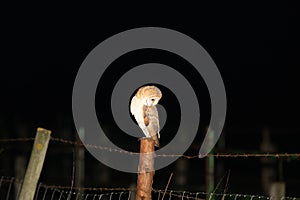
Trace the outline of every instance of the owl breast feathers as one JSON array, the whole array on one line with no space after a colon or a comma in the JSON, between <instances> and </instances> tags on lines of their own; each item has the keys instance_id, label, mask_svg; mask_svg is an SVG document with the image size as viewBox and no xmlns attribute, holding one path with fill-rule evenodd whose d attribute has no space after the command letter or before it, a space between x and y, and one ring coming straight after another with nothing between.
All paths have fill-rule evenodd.
<instances>
[{"instance_id":1,"label":"owl breast feathers","mask_svg":"<svg viewBox=\"0 0 300 200\"><path fill-rule=\"evenodd\" d=\"M134 97L132 98L130 108L131 113L135 118L139 126L142 130L144 134L147 138L152 138L156 146L159 146L159 140L160 136L159 132L160 130L158 112L156 106L162 96L161 92L157 87L153 86L145 86L140 88Z\"/></svg>"}]
</instances>

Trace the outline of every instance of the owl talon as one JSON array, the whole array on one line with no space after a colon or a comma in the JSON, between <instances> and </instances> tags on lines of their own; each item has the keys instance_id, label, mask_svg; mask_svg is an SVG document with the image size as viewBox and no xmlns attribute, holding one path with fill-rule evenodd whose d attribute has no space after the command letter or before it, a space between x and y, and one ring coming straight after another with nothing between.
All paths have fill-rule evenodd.
<instances>
[{"instance_id":1,"label":"owl talon","mask_svg":"<svg viewBox=\"0 0 300 200\"><path fill-rule=\"evenodd\" d=\"M143 139L152 140L152 138L150 137L142 137L137 140L139 141Z\"/></svg>"},{"instance_id":2,"label":"owl talon","mask_svg":"<svg viewBox=\"0 0 300 200\"><path fill-rule=\"evenodd\" d=\"M139 138L138 141L142 140L143 139L147 139L149 141L153 141L155 146L158 147L160 147L159 141L152 137L141 137L143 138Z\"/></svg>"}]
</instances>

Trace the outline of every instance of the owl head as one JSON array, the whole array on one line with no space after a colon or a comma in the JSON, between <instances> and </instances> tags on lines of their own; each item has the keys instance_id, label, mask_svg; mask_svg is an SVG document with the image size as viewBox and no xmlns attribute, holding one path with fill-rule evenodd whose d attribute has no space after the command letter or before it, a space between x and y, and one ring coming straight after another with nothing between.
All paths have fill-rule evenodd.
<instances>
[{"instance_id":1,"label":"owl head","mask_svg":"<svg viewBox=\"0 0 300 200\"><path fill-rule=\"evenodd\" d=\"M153 86L146 86L142 87L138 90L137 95L138 98L142 99L143 104L147 106L153 106L157 104L161 98L162 97L162 93L161 92L157 87Z\"/></svg>"},{"instance_id":2,"label":"owl head","mask_svg":"<svg viewBox=\"0 0 300 200\"><path fill-rule=\"evenodd\" d=\"M155 96L150 96L146 98L144 104L148 106L153 106L157 104L159 102L160 98Z\"/></svg>"}]
</instances>

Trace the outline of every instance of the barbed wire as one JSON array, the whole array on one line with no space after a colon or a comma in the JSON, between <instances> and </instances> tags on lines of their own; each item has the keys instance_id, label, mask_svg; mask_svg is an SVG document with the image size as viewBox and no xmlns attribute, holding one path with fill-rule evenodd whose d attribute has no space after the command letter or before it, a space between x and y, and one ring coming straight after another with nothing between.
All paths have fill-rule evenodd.
<instances>
[{"instance_id":1,"label":"barbed wire","mask_svg":"<svg viewBox=\"0 0 300 200\"><path fill-rule=\"evenodd\" d=\"M49 189L55 189L70 190L74 190L91 191L134 191L137 189L129 188L124 188L120 187L114 188L103 187L99 188L93 187L76 187L55 185L50 185L42 184L39 186Z\"/></svg>"},{"instance_id":2,"label":"barbed wire","mask_svg":"<svg viewBox=\"0 0 300 200\"><path fill-rule=\"evenodd\" d=\"M300 153L212 153L214 154L209 154L205 155L208 157L223 158L249 158L253 157L266 158L288 158L292 157L296 158L300 158ZM105 151L114 152L132 155L138 155L140 154L136 152L132 152L124 150L116 149L109 147L100 146L93 144L84 144L81 142L63 139L64 138L51 137L50 140L54 142L57 142L65 144L77 146L97 149ZM181 157L189 159L201 158L203 156L201 155L191 155L171 154L156 154L155 157L169 158L172 157ZM30 138L2 138L1 137L0 142L19 142L34 141L35 138L28 137Z\"/></svg>"},{"instance_id":3,"label":"barbed wire","mask_svg":"<svg viewBox=\"0 0 300 200\"><path fill-rule=\"evenodd\" d=\"M54 185L49 185L40 183L36 193L36 199L40 199L41 196L43 200L50 195L52 199L69 199L83 200L88 199L122 199L130 199L133 193L136 192L136 188L125 188L121 187L117 188L101 187L77 187ZM217 199L224 200L231 199L237 200L237 198L246 198L251 200L262 199L271 200L275 197L269 197L265 196L242 194L229 194L197 192L184 191L168 190L167 191L156 189L151 189L156 196L152 199L160 199L163 193L165 193L167 199L189 199L202 200L207 199L207 195L210 195L209 199ZM288 158L292 157L296 158L300 158L300 153L216 153L212 154L208 154L207 157L226 158L249 158L253 157L264 158ZM123 153L133 155L138 155L139 153L95 145L96 144L84 144L79 141L74 141L56 137L50 137L51 141L69 145L89 148L93 148L105 151ZM2 176L0 179L0 191L6 188L6 200L11 196L13 184L19 184L17 191L17 198L19 194L23 180L18 179L14 177L8 177ZM21 142L34 141L36 138L29 137L27 138L0 138L0 142ZM174 154L160 154L154 156L159 157L183 157L189 159L198 158L202 155L191 155L193 156ZM300 198L294 197L277 197L275 199L288 200L300 200ZM5 188L2 186L6 184Z\"/></svg>"},{"instance_id":4,"label":"barbed wire","mask_svg":"<svg viewBox=\"0 0 300 200\"><path fill-rule=\"evenodd\" d=\"M56 199L64 199L65 197L69 197L66 199L88 199L92 200L97 199L130 199L131 195L136 193L136 188L127 188L119 187L115 188L99 187L98 188L92 187L81 187L83 188L68 186L49 185L40 183L36 191L36 199L46 199L47 194L51 200ZM174 190L170 190L159 189L153 188L152 191L155 196L152 198L155 199L160 200L163 193L167 194L165 199L171 199L175 198L184 199L205 200L208 195L210 199L218 199L222 200L227 199L234 199L234 200L243 198L249 200L270 200L275 199L275 197L248 194L218 193L197 192L191 191ZM2 176L0 179L0 193L3 188L3 183L7 183L8 187L6 193L6 197L9 197L9 193L11 193L11 187L13 183L22 184L23 180L12 177ZM277 199L286 200L300 200L300 197L288 197L284 196L280 197L276 196L276 200ZM19 192L18 190L17 196Z\"/></svg>"},{"instance_id":5,"label":"barbed wire","mask_svg":"<svg viewBox=\"0 0 300 200\"><path fill-rule=\"evenodd\" d=\"M31 137L30 137L28 138L2 138L1 137L0 142L18 142L29 141L33 141L36 139Z\"/></svg>"}]
</instances>

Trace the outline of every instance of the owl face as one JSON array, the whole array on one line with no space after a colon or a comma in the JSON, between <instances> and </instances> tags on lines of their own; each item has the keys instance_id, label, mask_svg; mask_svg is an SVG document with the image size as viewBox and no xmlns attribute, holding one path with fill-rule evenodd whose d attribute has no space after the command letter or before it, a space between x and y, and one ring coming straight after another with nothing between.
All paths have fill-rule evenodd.
<instances>
[{"instance_id":1,"label":"owl face","mask_svg":"<svg viewBox=\"0 0 300 200\"><path fill-rule=\"evenodd\" d=\"M159 97L147 97L145 100L144 104L148 106L153 106L157 104L160 99Z\"/></svg>"},{"instance_id":2,"label":"owl face","mask_svg":"<svg viewBox=\"0 0 300 200\"><path fill-rule=\"evenodd\" d=\"M139 89L136 95L137 98L141 100L143 105L150 106L155 106L159 101L162 96L162 94L160 90L157 87L153 86L144 86Z\"/></svg>"}]
</instances>

